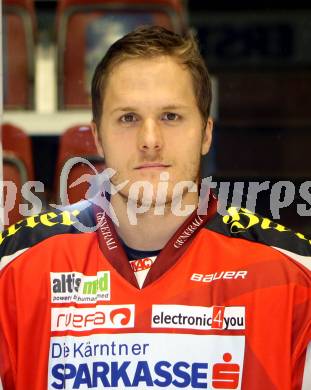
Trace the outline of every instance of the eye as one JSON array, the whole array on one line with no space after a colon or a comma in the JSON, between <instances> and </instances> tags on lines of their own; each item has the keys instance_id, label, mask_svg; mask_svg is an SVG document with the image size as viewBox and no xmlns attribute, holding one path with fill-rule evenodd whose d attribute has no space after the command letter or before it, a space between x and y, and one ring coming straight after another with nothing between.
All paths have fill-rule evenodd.
<instances>
[{"instance_id":1,"label":"eye","mask_svg":"<svg viewBox=\"0 0 311 390\"><path fill-rule=\"evenodd\" d=\"M166 112L168 113L164 113L162 118L165 120L170 121L175 121L179 119L181 117L177 114L172 112Z\"/></svg>"},{"instance_id":2,"label":"eye","mask_svg":"<svg viewBox=\"0 0 311 390\"><path fill-rule=\"evenodd\" d=\"M128 114L123 115L120 119L121 122L125 123L129 123L136 122L137 120L137 118L135 114L131 113L126 113Z\"/></svg>"}]
</instances>

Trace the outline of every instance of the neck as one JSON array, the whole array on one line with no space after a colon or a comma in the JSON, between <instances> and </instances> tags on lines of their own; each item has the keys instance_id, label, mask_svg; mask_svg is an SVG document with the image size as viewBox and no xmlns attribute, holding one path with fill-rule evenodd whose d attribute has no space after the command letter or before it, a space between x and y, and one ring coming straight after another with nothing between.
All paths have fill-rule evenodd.
<instances>
[{"instance_id":1,"label":"neck","mask_svg":"<svg viewBox=\"0 0 311 390\"><path fill-rule=\"evenodd\" d=\"M157 211L154 207L143 213L137 215L137 209L130 206L128 200L117 194L111 198L111 204L117 216L120 225L115 227L119 236L125 243L129 247L136 249L149 251L162 249L177 230L189 216L198 203L198 198L197 193L188 193L183 196L182 207L177 208L183 212L172 212L172 204L170 203L165 206L160 216L156 214ZM189 210L186 214L184 211L186 206Z\"/></svg>"}]
</instances>

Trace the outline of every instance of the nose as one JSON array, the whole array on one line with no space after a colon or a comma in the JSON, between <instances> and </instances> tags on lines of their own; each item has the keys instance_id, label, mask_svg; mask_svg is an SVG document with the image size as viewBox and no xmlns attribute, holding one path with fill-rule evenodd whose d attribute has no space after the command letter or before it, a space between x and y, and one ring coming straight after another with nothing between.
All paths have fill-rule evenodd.
<instances>
[{"instance_id":1,"label":"nose","mask_svg":"<svg viewBox=\"0 0 311 390\"><path fill-rule=\"evenodd\" d=\"M143 123L139 130L138 139L138 146L140 150L145 152L152 151L157 151L161 149L163 145L163 137L161 129L154 119L148 117Z\"/></svg>"}]
</instances>

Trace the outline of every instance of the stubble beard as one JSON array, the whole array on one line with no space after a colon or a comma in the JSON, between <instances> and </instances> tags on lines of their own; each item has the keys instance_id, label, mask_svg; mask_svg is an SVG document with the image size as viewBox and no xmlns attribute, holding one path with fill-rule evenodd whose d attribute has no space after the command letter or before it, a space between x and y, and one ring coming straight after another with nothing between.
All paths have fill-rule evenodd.
<instances>
[{"instance_id":1,"label":"stubble beard","mask_svg":"<svg viewBox=\"0 0 311 390\"><path fill-rule=\"evenodd\" d=\"M148 214L152 213L156 215L163 215L171 212L172 208L172 204L178 197L184 200L189 192L188 188L183 188L181 193L174 193L174 186L180 181L184 181L186 178L178 180L169 180L167 191L159 191L159 186L163 182L144 179L134 181L130 181L125 187L119 190L115 196L118 196L125 207L128 208L132 206L137 208L141 208L145 207L148 208ZM144 181L150 183L150 187L152 188L152 192L149 191L146 197L146 189L142 187L139 189L138 196L133 198L130 194L130 187L139 181ZM189 176L187 181L195 183L197 189L199 178L200 166L195 170L196 174L192 174L190 179ZM120 176L120 174L116 174L111 180L112 184L116 186L126 179Z\"/></svg>"}]
</instances>

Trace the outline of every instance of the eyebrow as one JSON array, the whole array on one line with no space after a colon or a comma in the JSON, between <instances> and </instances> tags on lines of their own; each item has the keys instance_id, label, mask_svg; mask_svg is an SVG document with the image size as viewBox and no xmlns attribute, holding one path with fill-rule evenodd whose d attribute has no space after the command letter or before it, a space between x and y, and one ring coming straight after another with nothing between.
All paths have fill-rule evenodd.
<instances>
[{"instance_id":1,"label":"eyebrow","mask_svg":"<svg viewBox=\"0 0 311 390\"><path fill-rule=\"evenodd\" d=\"M135 111L137 110L133 107L118 107L114 109L111 112L113 113L117 111L128 112Z\"/></svg>"},{"instance_id":2,"label":"eyebrow","mask_svg":"<svg viewBox=\"0 0 311 390\"><path fill-rule=\"evenodd\" d=\"M113 113L118 111L125 112L134 112L138 111L137 108L128 106L124 107L118 107L112 110L111 112ZM172 104L174 105L169 105L161 107L161 110L173 110L184 109L189 108L185 105L181 105L183 104L177 105L176 105Z\"/></svg>"},{"instance_id":3,"label":"eyebrow","mask_svg":"<svg viewBox=\"0 0 311 390\"><path fill-rule=\"evenodd\" d=\"M170 105L162 107L163 110L173 110L184 109L189 108L185 105L179 104L181 105Z\"/></svg>"}]
</instances>

